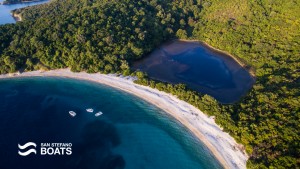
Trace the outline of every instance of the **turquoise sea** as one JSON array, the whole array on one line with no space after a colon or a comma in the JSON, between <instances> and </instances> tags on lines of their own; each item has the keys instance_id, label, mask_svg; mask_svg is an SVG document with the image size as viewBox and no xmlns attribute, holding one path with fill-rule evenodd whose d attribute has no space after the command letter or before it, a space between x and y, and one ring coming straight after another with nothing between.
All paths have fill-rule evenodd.
<instances>
[{"instance_id":1,"label":"turquoise sea","mask_svg":"<svg viewBox=\"0 0 300 169\"><path fill-rule=\"evenodd\" d=\"M201 142L192 135L187 129L156 107L134 96L110 87L91 82L65 78L49 77L31 77L33 78L0 79L0 169L54 169L64 168L73 169L203 169L222 168L218 162ZM72 155L41 155L39 148L42 143L72 143ZM27 156L19 156L18 144L23 145L28 142L33 142L37 144L37 154L32 153ZM78 114L72 118L69 113L70 109ZM91 113L87 112L86 108L93 108L95 112ZM102 115L97 117L93 114L102 110Z\"/></svg>"}]
</instances>

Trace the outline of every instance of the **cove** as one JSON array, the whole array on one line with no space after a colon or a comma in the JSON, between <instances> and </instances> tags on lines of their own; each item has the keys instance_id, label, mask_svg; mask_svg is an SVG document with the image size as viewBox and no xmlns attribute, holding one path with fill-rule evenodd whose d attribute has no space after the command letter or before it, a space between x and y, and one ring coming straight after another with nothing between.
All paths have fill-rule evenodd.
<instances>
[{"instance_id":1,"label":"cove","mask_svg":"<svg viewBox=\"0 0 300 169\"><path fill-rule=\"evenodd\" d=\"M0 159L6 163L0 163L0 169L13 168L63 168L110 169L119 168L134 169L147 168L151 169L162 168L171 168L178 169L187 168L191 169L212 168L222 168L218 162L201 142L197 139L183 126L158 108L134 96L104 85L87 81L54 77L29 77L14 79L0 79L0 135ZM24 157L18 156L18 143L23 144L30 141L37 143L72 143L73 152L71 156L51 156L31 155ZM103 115L97 117L85 110L92 107L95 111L102 111ZM71 109L78 114L74 118L68 114Z\"/></svg>"},{"instance_id":2,"label":"cove","mask_svg":"<svg viewBox=\"0 0 300 169\"><path fill-rule=\"evenodd\" d=\"M150 78L174 84L182 83L186 84L188 88L195 90L201 93L210 95L220 102L223 103L232 103L238 101L251 88L255 81L253 77L240 65L231 57L216 51L198 42L173 41L162 45L148 56L140 60L133 63L133 68L136 70L140 70L146 72Z\"/></svg>"},{"instance_id":3,"label":"cove","mask_svg":"<svg viewBox=\"0 0 300 169\"><path fill-rule=\"evenodd\" d=\"M11 12L12 10L26 7L35 5L42 4L48 2L48 0L43 0L45 1L31 2L27 2L15 4L1 5L0 6L0 25L11 23L15 23L16 22L14 18L12 17ZM0 0L0 4L2 4L4 0Z\"/></svg>"}]
</instances>

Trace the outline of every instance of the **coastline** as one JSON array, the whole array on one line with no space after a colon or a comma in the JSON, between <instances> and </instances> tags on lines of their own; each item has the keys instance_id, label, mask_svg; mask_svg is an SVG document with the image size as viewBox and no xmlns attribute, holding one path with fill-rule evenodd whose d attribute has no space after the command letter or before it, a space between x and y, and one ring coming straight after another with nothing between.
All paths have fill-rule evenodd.
<instances>
[{"instance_id":1,"label":"coastline","mask_svg":"<svg viewBox=\"0 0 300 169\"><path fill-rule=\"evenodd\" d=\"M255 73L252 67L248 68L245 67L249 66L245 63L244 63L241 61L235 56L227 52L214 47L210 45L206 42L204 41L194 40L182 39L178 39L179 41L186 42L197 42L210 49L214 51L224 55L231 58L232 59L236 62L242 67L247 70L252 77L253 78L255 79L256 77Z\"/></svg>"},{"instance_id":2,"label":"coastline","mask_svg":"<svg viewBox=\"0 0 300 169\"><path fill-rule=\"evenodd\" d=\"M245 151L240 147L244 147L238 143L227 133L223 132L221 128L214 122L214 119L209 117L193 106L169 94L144 86L133 83L134 78L130 77L118 77L114 75L106 75L98 73L90 74L84 72L76 73L71 72L69 69L57 69L59 70L43 71L36 71L20 73L0 75L0 79L7 78L32 77L63 77L79 79L91 81L110 86L121 90L139 97L163 110L177 120L192 132L211 152L224 168L246 168L246 162L248 157Z\"/></svg>"},{"instance_id":3,"label":"coastline","mask_svg":"<svg viewBox=\"0 0 300 169\"><path fill-rule=\"evenodd\" d=\"M19 9L24 8L31 6L32 5L28 5L28 6L21 7L16 9L14 9L10 12L12 17L13 17L16 22L18 22L23 21L21 13L16 14L18 13L15 12ZM45 1L46 3L51 1L52 0L47 1L49 0L33 0L31 1L25 1L13 3L3 4L4 5L9 5L20 4L24 4L37 3L44 4L41 2ZM34 4L37 5L39 4Z\"/></svg>"},{"instance_id":4,"label":"coastline","mask_svg":"<svg viewBox=\"0 0 300 169\"><path fill-rule=\"evenodd\" d=\"M21 14L17 14L13 12L11 14L15 21L17 22L22 21L22 19Z\"/></svg>"}]
</instances>

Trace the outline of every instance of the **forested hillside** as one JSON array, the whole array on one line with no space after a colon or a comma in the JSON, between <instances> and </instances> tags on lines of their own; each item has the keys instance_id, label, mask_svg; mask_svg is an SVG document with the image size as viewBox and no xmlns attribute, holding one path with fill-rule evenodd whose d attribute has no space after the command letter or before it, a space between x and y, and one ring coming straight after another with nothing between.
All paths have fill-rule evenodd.
<instances>
[{"instance_id":1,"label":"forested hillside","mask_svg":"<svg viewBox=\"0 0 300 169\"><path fill-rule=\"evenodd\" d=\"M246 148L251 155L251 159L250 163L254 162L262 165L286 168L295 168L299 165L300 145L299 147L300 117L300 24L300 0L294 0L285 1L275 0L244 1L230 0L225 0L219 1L203 1L203 11L197 16L198 20L194 27L193 34L195 38L206 42L213 46L226 51L234 55L255 69L256 77L257 81L252 91L238 104L231 106L226 106L225 111L230 113L231 119L235 121L236 129L231 129L231 133L238 136L240 141L245 145L251 145Z\"/></svg>"},{"instance_id":2,"label":"forested hillside","mask_svg":"<svg viewBox=\"0 0 300 169\"><path fill-rule=\"evenodd\" d=\"M247 151L250 156L248 163L248 168L298 168L300 161L300 141L299 137L300 127L300 14L300 0L290 0L285 2L280 0L148 0L131 1L127 0L55 0L50 3L15 11L21 14L24 21L11 25L0 26L0 73L14 72L18 70L51 69L69 67L74 71L80 71L130 74L130 61L144 56L164 41L176 38L193 39L204 41L217 48L228 52L244 63L256 73L256 83L251 91L238 103L231 105L222 105L210 97L188 90L182 85L171 85L153 81L146 78L142 73L138 73L139 79L138 83L151 86L173 94L197 107L208 114L216 116L216 121L239 142L245 145Z\"/></svg>"},{"instance_id":3,"label":"forested hillside","mask_svg":"<svg viewBox=\"0 0 300 169\"><path fill-rule=\"evenodd\" d=\"M171 9L171 3L165 2L157 4L156 2L138 1L134 2L130 1L109 1L108 3L104 1L97 1L61 0L48 4L26 9L21 13L25 21L14 26L10 29L17 29L16 33L10 37L11 41L6 41L7 47L2 53L0 61L5 65L0 68L1 73L13 72L20 68L24 68L27 70L32 70L36 67L56 68L69 67L74 71L86 70L89 72L105 72L105 73L128 70L128 64L127 60L138 58L149 52L163 41L168 40L176 29L180 28L179 21L186 18L181 9ZM0 36L7 36L4 30Z\"/></svg>"}]
</instances>

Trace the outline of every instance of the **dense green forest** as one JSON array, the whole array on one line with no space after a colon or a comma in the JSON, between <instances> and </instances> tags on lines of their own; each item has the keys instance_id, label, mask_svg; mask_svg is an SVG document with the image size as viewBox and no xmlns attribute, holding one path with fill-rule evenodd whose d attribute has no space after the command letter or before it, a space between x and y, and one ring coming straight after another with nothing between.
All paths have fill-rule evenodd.
<instances>
[{"instance_id":1,"label":"dense green forest","mask_svg":"<svg viewBox=\"0 0 300 169\"><path fill-rule=\"evenodd\" d=\"M174 85L153 81L140 72L135 73L139 78L137 83L150 86L173 94L197 107L209 115L217 116L215 121L219 124L239 142L245 145L246 150L250 157L247 166L251 168L299 168L300 160L300 140L299 136L300 128L300 23L300 0L291 0L284 2L279 0L149 0L132 1L128 0L54 0L50 3L14 11L21 14L24 21L14 24L0 26L0 73L14 72L18 70L52 69L70 67L72 71L80 71L130 74L130 62L144 56L163 42L176 38L199 40L232 54L242 62L247 64L256 74L256 83L251 91L239 102L231 105L222 105L209 96L194 92L180 84Z\"/></svg>"}]
</instances>

